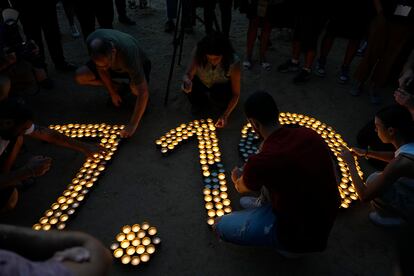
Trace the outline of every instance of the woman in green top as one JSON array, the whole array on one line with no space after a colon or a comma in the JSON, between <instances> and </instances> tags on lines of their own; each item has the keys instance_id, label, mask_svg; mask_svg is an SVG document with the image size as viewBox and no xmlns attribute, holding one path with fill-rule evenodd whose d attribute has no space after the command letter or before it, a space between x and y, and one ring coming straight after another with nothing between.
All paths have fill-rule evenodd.
<instances>
[{"instance_id":1,"label":"woman in green top","mask_svg":"<svg viewBox=\"0 0 414 276\"><path fill-rule=\"evenodd\" d=\"M218 107L222 113L216 123L216 127L222 128L226 126L229 116L237 104L240 96L240 62L235 53L230 41L224 35L217 33L213 33L200 40L193 51L193 55L187 71L183 78L183 82L182 89L187 95L193 107L204 110L212 105Z\"/></svg>"}]
</instances>

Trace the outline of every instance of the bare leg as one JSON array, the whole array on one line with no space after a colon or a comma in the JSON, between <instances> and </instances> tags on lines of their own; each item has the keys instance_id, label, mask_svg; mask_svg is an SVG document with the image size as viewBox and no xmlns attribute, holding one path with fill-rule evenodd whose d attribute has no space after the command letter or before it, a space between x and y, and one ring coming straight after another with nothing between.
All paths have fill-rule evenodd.
<instances>
[{"instance_id":1,"label":"bare leg","mask_svg":"<svg viewBox=\"0 0 414 276\"><path fill-rule=\"evenodd\" d=\"M94 73L86 66L82 66L76 70L75 76L75 80L78 84L83 85L102 86L103 86L103 82L101 80L97 79Z\"/></svg>"},{"instance_id":2,"label":"bare leg","mask_svg":"<svg viewBox=\"0 0 414 276\"><path fill-rule=\"evenodd\" d=\"M270 36L271 30L271 26L269 21L268 18L265 18L264 20L262 29L261 34L260 53L260 62L266 62L266 54L268 47L268 43Z\"/></svg>"},{"instance_id":3,"label":"bare leg","mask_svg":"<svg viewBox=\"0 0 414 276\"><path fill-rule=\"evenodd\" d=\"M315 58L316 54L315 50L309 50L306 52L305 59L305 63L303 67L305 68L303 69L310 70L312 68L313 62Z\"/></svg>"},{"instance_id":4,"label":"bare leg","mask_svg":"<svg viewBox=\"0 0 414 276\"><path fill-rule=\"evenodd\" d=\"M321 47L320 50L320 55L319 59L321 63L325 64L329 53L332 47L334 42L334 38L325 36L322 41Z\"/></svg>"}]
</instances>

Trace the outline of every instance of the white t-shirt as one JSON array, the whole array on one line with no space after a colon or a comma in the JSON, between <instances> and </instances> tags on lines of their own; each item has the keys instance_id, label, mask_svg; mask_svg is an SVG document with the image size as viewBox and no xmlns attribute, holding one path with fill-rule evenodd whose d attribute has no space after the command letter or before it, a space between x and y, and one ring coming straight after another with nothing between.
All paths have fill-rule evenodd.
<instances>
[{"instance_id":1,"label":"white t-shirt","mask_svg":"<svg viewBox=\"0 0 414 276\"><path fill-rule=\"evenodd\" d=\"M0 156L2 155L4 151L7 147L10 141L8 140L4 140L0 138ZM32 134L35 128L35 126L33 123L25 132L24 134L27 135L31 134L31 132Z\"/></svg>"}]
</instances>

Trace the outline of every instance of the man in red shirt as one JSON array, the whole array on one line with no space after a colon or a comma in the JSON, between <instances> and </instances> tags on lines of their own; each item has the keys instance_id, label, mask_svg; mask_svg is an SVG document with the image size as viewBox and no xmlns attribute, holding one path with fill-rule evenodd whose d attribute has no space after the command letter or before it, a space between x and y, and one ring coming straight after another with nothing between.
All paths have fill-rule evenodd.
<instances>
[{"instance_id":1,"label":"man in red shirt","mask_svg":"<svg viewBox=\"0 0 414 276\"><path fill-rule=\"evenodd\" d=\"M250 95L245 104L245 113L254 130L263 138L262 150L258 154L250 157L243 170L236 168L232 171L232 177L236 190L240 193L247 193L253 191L260 191L264 186L269 193L269 201L252 204L251 208L224 216L215 224L215 229L221 239L230 242L245 245L258 245L275 247L280 253L304 253L320 251L324 250L340 204L340 199L335 176L334 167L329 149L322 138L312 130L302 127L282 126L278 124L279 111L271 95L265 92L260 91Z\"/></svg>"}]
</instances>

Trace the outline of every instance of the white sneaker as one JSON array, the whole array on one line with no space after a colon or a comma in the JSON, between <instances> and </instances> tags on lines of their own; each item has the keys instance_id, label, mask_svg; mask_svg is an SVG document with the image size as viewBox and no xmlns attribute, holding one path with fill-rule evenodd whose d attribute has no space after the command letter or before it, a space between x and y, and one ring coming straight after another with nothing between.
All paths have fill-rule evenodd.
<instances>
[{"instance_id":1,"label":"white sneaker","mask_svg":"<svg viewBox=\"0 0 414 276\"><path fill-rule=\"evenodd\" d=\"M406 222L401 218L399 217L385 217L381 216L378 212L372 212L370 213L369 214L369 219L375 224L381 226L389 227L393 227L400 226Z\"/></svg>"},{"instance_id":2,"label":"white sneaker","mask_svg":"<svg viewBox=\"0 0 414 276\"><path fill-rule=\"evenodd\" d=\"M247 209L256 208L261 206L261 203L260 198L256 197L249 196L245 196L240 198L240 206L241 204L242 208Z\"/></svg>"}]
</instances>

